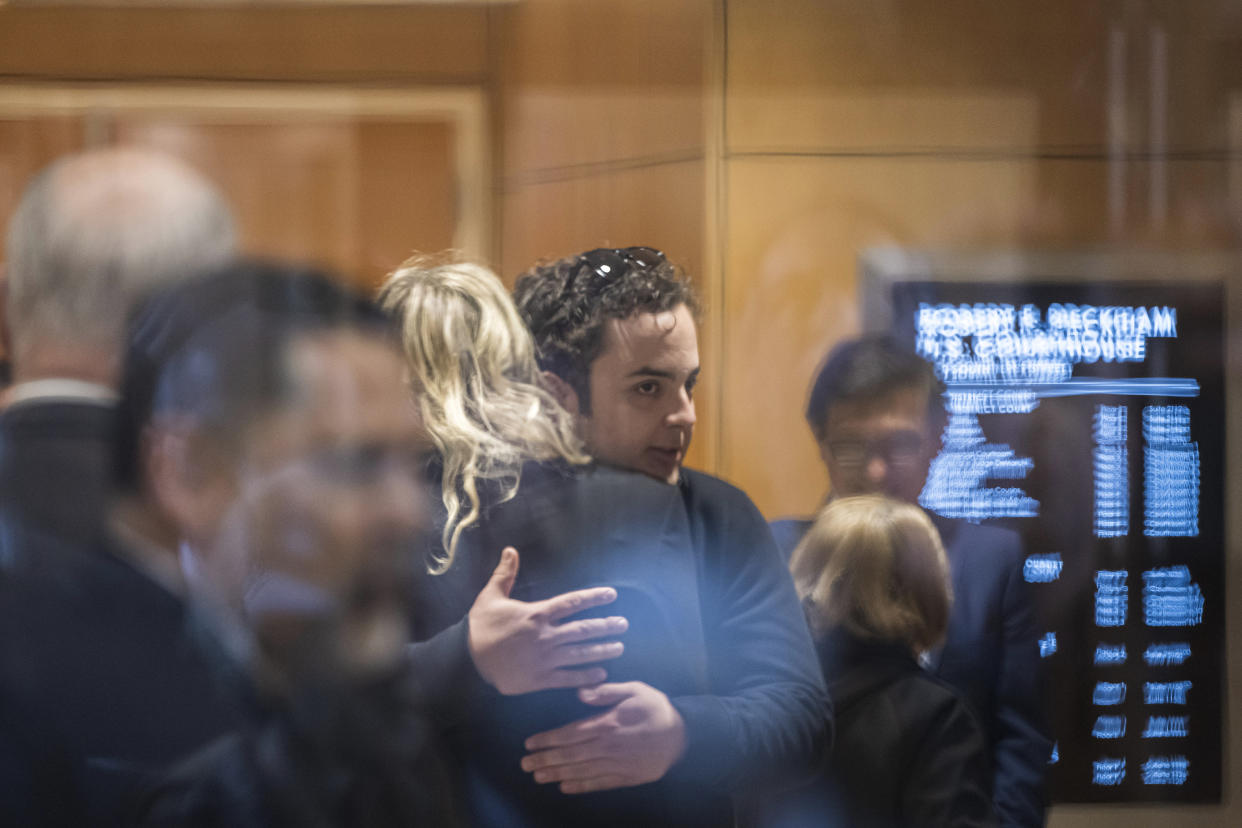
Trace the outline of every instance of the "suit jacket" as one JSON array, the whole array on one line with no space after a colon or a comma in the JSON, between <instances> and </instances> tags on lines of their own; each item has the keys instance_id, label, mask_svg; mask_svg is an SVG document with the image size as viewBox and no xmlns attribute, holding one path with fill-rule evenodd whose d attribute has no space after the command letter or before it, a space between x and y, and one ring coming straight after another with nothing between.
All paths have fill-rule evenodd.
<instances>
[{"instance_id":1,"label":"suit jacket","mask_svg":"<svg viewBox=\"0 0 1242 828\"><path fill-rule=\"evenodd\" d=\"M977 713L988 734L992 755L994 804L1001 826L1036 826L1044 824L1044 780L1052 746L1042 706L1038 635L1033 606L1022 576L1023 554L1020 537L1010 530L932 516L943 540L950 566L954 600L944 645L932 655L931 672L959 690ZM774 536L787 559L811 525L811 520L782 520L771 523Z\"/></svg>"},{"instance_id":2,"label":"suit jacket","mask_svg":"<svg viewBox=\"0 0 1242 828\"><path fill-rule=\"evenodd\" d=\"M835 708L836 738L830 763L812 784L770 802L763 823L774 828L809 828L813 826L867 826L871 828L910 828L950 826L978 828L994 825L987 737L981 724L957 690L921 669L909 649L894 643L863 641L838 628L823 638L817 646Z\"/></svg>"},{"instance_id":3,"label":"suit jacket","mask_svg":"<svg viewBox=\"0 0 1242 828\"><path fill-rule=\"evenodd\" d=\"M66 400L32 400L14 405L0 413L0 514L5 521L79 545L91 543L102 526L112 482L112 448L115 413L114 407L94 402Z\"/></svg>"},{"instance_id":4,"label":"suit jacket","mask_svg":"<svg viewBox=\"0 0 1242 828\"><path fill-rule=\"evenodd\" d=\"M180 758L237 725L240 720L232 688L222 672L209 635L198 626L188 606L128 563L109 540L88 549L69 548L43 535L6 525L0 539L10 565L0 572L0 823L19 825L111 825L124 823L145 784Z\"/></svg>"}]
</instances>

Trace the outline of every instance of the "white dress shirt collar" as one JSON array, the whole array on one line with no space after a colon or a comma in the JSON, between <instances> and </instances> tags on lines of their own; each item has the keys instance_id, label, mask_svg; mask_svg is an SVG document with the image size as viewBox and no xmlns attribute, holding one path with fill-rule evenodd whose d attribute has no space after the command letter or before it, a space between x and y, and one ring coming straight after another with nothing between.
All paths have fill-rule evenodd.
<instances>
[{"instance_id":1,"label":"white dress shirt collar","mask_svg":"<svg viewBox=\"0 0 1242 828\"><path fill-rule=\"evenodd\" d=\"M114 406L119 398L113 389L103 385L87 381L67 378L47 378L19 383L8 390L7 396L9 407L29 402L76 402L106 406Z\"/></svg>"}]
</instances>

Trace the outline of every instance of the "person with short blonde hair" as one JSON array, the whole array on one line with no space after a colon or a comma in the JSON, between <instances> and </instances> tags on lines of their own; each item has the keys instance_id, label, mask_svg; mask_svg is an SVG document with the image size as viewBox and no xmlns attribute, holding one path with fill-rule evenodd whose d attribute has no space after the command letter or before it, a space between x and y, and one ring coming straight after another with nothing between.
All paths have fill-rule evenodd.
<instances>
[{"instance_id":1,"label":"person with short blonde hair","mask_svg":"<svg viewBox=\"0 0 1242 828\"><path fill-rule=\"evenodd\" d=\"M989 826L997 824L992 804L988 747L986 732L960 693L919 666L920 656L943 641L951 604L949 570L942 542L931 520L919 507L876 494L833 499L823 508L793 554L790 567L814 636L824 675L835 706L836 736L829 764L814 783L767 803L764 826L863 825L871 827Z\"/></svg>"},{"instance_id":2,"label":"person with short blonde hair","mask_svg":"<svg viewBox=\"0 0 1242 828\"><path fill-rule=\"evenodd\" d=\"M796 587L805 605L812 629L819 633L840 625L860 638L906 642L917 652L931 649L943 639L952 599L947 559L938 533L923 509L880 496L859 496L834 500L825 507L793 554L790 564Z\"/></svg>"}]
</instances>

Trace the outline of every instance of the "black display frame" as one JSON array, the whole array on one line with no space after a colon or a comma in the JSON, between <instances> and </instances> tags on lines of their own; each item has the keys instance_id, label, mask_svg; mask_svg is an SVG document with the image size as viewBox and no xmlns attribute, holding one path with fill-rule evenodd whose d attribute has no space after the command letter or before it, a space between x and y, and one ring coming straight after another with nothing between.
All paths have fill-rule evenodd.
<instances>
[{"instance_id":1,"label":"black display frame","mask_svg":"<svg viewBox=\"0 0 1242 828\"><path fill-rule=\"evenodd\" d=\"M1179 305L1178 339L1152 340L1147 362L1076 367L1074 376L1192 376L1200 381L1198 397L1175 400L1191 410L1191 438L1200 447L1199 535L1195 538L1143 538L1142 398L1082 397L1042 401L1035 414L982 414L977 418L990 442L1007 443L1036 461L1029 481L1040 495L1041 517L995 521L1023 533L1028 555L1060 551L1065 567L1054 584L1029 584L1044 629L1057 633L1058 651L1042 661L1059 760L1048 767L1051 802L1220 802L1222 798L1226 706L1226 431L1228 302L1225 276L1238 272L1236 256L1094 252L1081 253L909 251L890 248L866 252L861 261L863 318L868 331L891 331L906 343L914 344L914 310L920 302L1034 304L1045 309L1054 301L1099 305ZM1094 403L1126 406L1129 414L1127 447L1131 525L1127 538L1083 538L1084 525L1091 536L1091 435L1087 432ZM1142 573L1156 567L1187 564L1204 597L1203 623L1174 637L1142 624ZM1191 680L1189 737L1178 739L1144 739L1141 734L1148 715L1177 712L1143 703L1144 681ZM1127 570L1130 619L1124 630L1103 630L1095 625L1095 571ZM1191 771L1182 785L1155 785L1142 782L1145 759L1162 755L1186 756ZM1192 659L1176 669L1148 667L1141 658L1146 642L1184 640L1191 645ZM1095 681L1124 682L1130 693L1115 709L1093 704ZM1096 739L1090 732L1099 715L1123 714L1129 726L1121 739ZM1095 784L1094 761L1125 758L1127 772L1118 784ZM1126 644L1128 661L1121 665L1097 665L1094 661L1096 643ZM1083 478L1087 479L1087 521L1082 521Z\"/></svg>"}]
</instances>

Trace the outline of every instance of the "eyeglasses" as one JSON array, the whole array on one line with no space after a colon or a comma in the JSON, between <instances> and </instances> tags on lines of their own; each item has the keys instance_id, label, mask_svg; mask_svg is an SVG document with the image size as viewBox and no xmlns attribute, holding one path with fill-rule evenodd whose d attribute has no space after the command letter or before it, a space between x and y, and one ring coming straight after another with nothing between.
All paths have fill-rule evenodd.
<instances>
[{"instance_id":1,"label":"eyeglasses","mask_svg":"<svg viewBox=\"0 0 1242 828\"><path fill-rule=\"evenodd\" d=\"M910 433L903 433L872 441L838 440L828 442L828 448L834 460L843 467L859 467L865 464L870 457L879 456L892 466L913 466L924 458L924 440L921 435Z\"/></svg>"},{"instance_id":2,"label":"eyeglasses","mask_svg":"<svg viewBox=\"0 0 1242 828\"><path fill-rule=\"evenodd\" d=\"M665 261L664 253L654 248L640 246L623 248L598 248L579 255L562 292L562 296L568 295L577 278L584 272L588 271L598 279L608 282L618 279L634 267L647 268L655 266Z\"/></svg>"}]
</instances>

